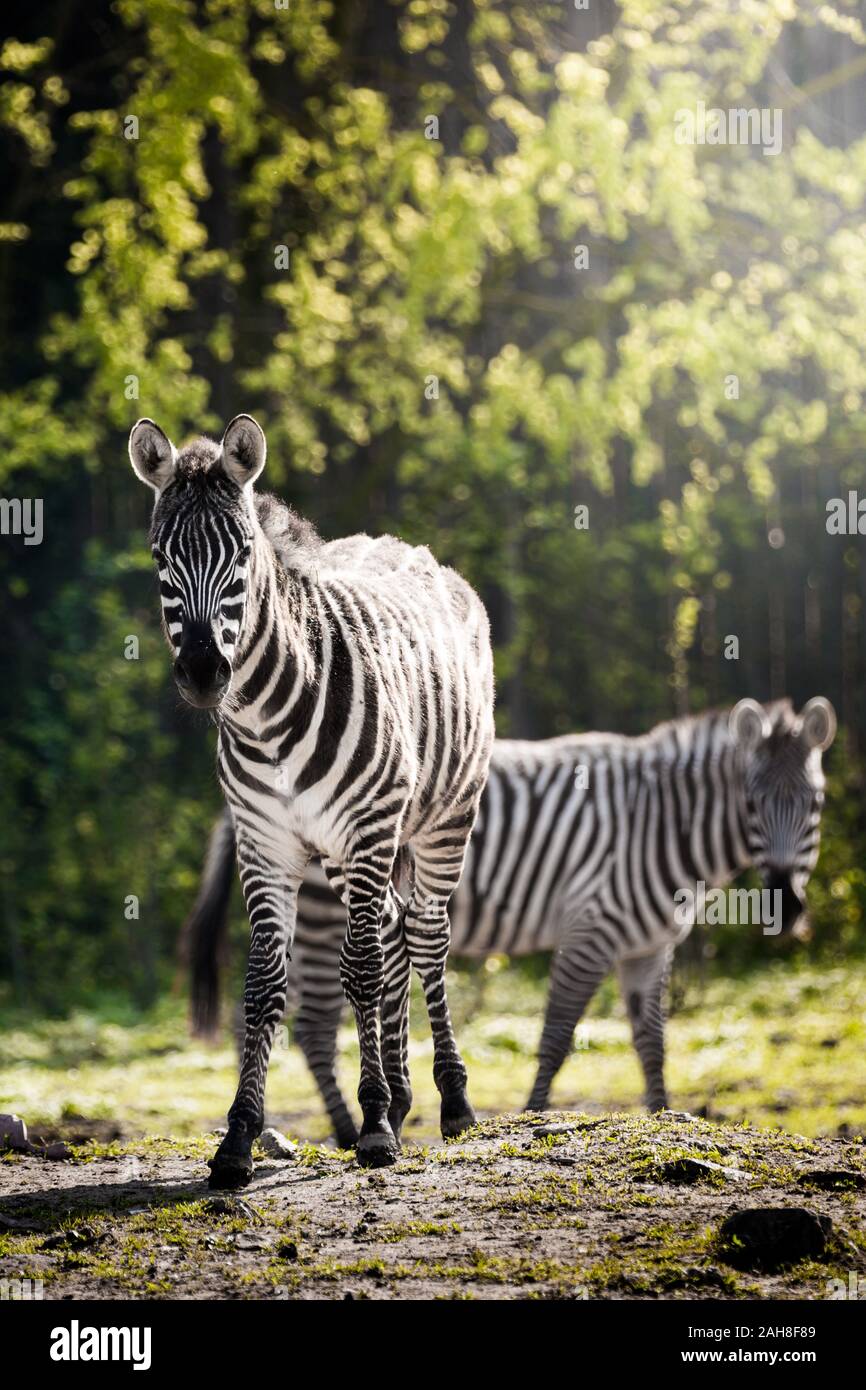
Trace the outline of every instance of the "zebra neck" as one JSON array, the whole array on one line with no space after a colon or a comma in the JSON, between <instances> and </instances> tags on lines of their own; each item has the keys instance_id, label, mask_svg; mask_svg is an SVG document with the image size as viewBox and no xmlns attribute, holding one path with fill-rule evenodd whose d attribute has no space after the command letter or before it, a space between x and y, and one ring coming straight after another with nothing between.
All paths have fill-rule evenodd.
<instances>
[{"instance_id":1,"label":"zebra neck","mask_svg":"<svg viewBox=\"0 0 866 1390\"><path fill-rule=\"evenodd\" d=\"M245 739L264 745L269 756L277 755L287 728L297 710L310 701L310 693L317 689L322 673L322 649L319 612L311 579L277 565L268 546L251 567L246 616L235 672L235 694L227 727Z\"/></svg>"},{"instance_id":2,"label":"zebra neck","mask_svg":"<svg viewBox=\"0 0 866 1390\"><path fill-rule=\"evenodd\" d=\"M720 885L730 881L752 862L748 846L745 790L741 762L728 733L726 712L721 719L714 714L694 723L690 775L685 781L690 788L683 811L681 832L697 875Z\"/></svg>"}]
</instances>

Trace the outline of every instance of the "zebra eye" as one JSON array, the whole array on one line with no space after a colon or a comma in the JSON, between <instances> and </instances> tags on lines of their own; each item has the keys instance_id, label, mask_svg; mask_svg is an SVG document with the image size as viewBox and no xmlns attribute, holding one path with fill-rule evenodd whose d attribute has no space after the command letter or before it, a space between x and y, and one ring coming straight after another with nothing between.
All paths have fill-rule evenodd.
<instances>
[{"instance_id":1,"label":"zebra eye","mask_svg":"<svg viewBox=\"0 0 866 1390\"><path fill-rule=\"evenodd\" d=\"M155 545L151 547L152 555L156 563L161 566L165 564L165 557L159 548Z\"/></svg>"}]
</instances>

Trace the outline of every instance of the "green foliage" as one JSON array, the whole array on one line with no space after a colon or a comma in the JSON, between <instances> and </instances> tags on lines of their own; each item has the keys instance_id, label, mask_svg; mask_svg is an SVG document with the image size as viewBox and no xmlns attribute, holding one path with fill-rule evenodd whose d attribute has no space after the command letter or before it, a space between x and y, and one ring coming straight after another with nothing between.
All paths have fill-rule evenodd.
<instances>
[{"instance_id":1,"label":"green foliage","mask_svg":"<svg viewBox=\"0 0 866 1390\"><path fill-rule=\"evenodd\" d=\"M269 478L328 533L393 528L462 567L489 603L497 645L501 731L540 736L579 727L645 728L660 717L742 696L829 694L845 720L846 762L830 790L825 856L815 895L824 940L846 951L858 945L864 902L859 750L866 715L855 677L864 654L858 542L826 536L825 502L864 480L866 138L837 119L834 91L862 61L866 38L853 6L757 0L747 8L624 0L588 16L557 3L359 0L351 14L326 0L207 0L78 0L70 7L14 7L0 55L0 128L7 209L0 230L0 483L5 495L45 498L46 542L30 550L4 536L0 562L10 654L3 713L3 973L39 1001L134 980L147 998L164 982L215 798L205 732L175 710L142 543L147 504L124 462L126 430L138 415L154 415L177 439L252 409L269 430ZM783 149L678 143L677 113L697 104L782 108ZM723 660L724 637L740 636L740 661ZM125 635L139 637L140 660L123 659ZM139 922L122 915L129 893L141 898ZM589 506L589 530L574 529L575 505ZM779 67L797 77L780 96Z\"/></svg>"}]
</instances>

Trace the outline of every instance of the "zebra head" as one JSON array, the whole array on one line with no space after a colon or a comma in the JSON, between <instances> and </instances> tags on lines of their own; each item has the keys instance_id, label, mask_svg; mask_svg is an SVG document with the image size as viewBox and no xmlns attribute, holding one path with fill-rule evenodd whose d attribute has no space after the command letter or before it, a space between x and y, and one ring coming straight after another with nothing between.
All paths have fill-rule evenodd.
<instances>
[{"instance_id":1,"label":"zebra head","mask_svg":"<svg viewBox=\"0 0 866 1390\"><path fill-rule=\"evenodd\" d=\"M780 894L782 930L786 933L796 926L806 908L805 889L818 857L821 810L824 798L822 754L834 740L837 719L831 703L821 696L808 701L798 716L788 700L764 706L751 699L742 699L731 712L728 725L741 764L746 838L753 865L759 870L765 887Z\"/></svg>"},{"instance_id":2,"label":"zebra head","mask_svg":"<svg viewBox=\"0 0 866 1390\"><path fill-rule=\"evenodd\" d=\"M265 465L266 445L261 427L248 415L239 415L228 425L220 444L202 437L178 451L166 435L151 419L141 419L134 425L129 438L129 455L135 474L157 492L151 528L152 551L158 567L164 627L175 658L173 676L184 700L198 708L216 708L230 690L234 660L246 608L250 558L257 533L251 486Z\"/></svg>"}]
</instances>

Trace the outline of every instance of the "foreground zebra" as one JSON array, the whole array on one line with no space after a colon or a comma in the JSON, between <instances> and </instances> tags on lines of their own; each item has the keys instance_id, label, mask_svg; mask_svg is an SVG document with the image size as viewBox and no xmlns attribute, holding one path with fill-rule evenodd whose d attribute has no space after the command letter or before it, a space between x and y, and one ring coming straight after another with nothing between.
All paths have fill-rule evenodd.
<instances>
[{"instance_id":1,"label":"foreground zebra","mask_svg":"<svg viewBox=\"0 0 866 1390\"><path fill-rule=\"evenodd\" d=\"M744 699L734 709L666 723L638 738L588 734L535 742L497 740L463 878L451 904L452 952L465 957L555 949L537 1073L527 1108L545 1109L553 1080L570 1050L573 1033L602 978L616 965L646 1083L646 1103L654 1110L668 1106L664 1074L664 995L674 948L691 930L687 913L676 911L678 888L725 884L749 865L758 869L766 887L779 895L780 930L789 931L805 909L805 886L817 859L824 779L820 757L835 737L835 715L829 702L818 696L797 715L787 700L766 706ZM312 865L302 888L297 935L300 998L294 1033L316 1078L341 1144L352 1144L356 1128L335 1080L335 1043L341 1008L336 964L344 928L344 917L323 873ZM225 926L233 850L231 822L217 823L198 901L186 927L193 973L194 1019L203 1031L215 1023L217 942Z\"/></svg>"},{"instance_id":2,"label":"foreground zebra","mask_svg":"<svg viewBox=\"0 0 866 1390\"><path fill-rule=\"evenodd\" d=\"M274 498L254 495L252 485L265 466L266 440L257 422L241 414L230 423L220 444L201 438L178 452L152 420L140 420L130 432L129 453L136 474L157 491L150 538L159 573L163 615L179 691L191 705L213 710L219 731L217 768L237 834L237 858L251 926L240 1081L224 1139L211 1163L211 1187L237 1187L252 1176L251 1145L262 1129L265 1078L274 1031L285 1010L287 957L292 948L299 887L312 854L321 857L340 884L349 917L339 959L339 977L356 1017L361 1052L359 1161L372 1167L396 1161L400 1128L411 1101L407 1061L407 1020L410 965L419 971L430 1013L443 1136L458 1134L475 1120L466 1095L466 1072L453 1036L445 990L449 898L458 881L486 775L492 741L492 663L486 614L476 595L456 573L437 565L429 551L383 536L322 544L311 527ZM414 855L414 882L404 913L398 915L391 879L398 848L409 845Z\"/></svg>"}]
</instances>

